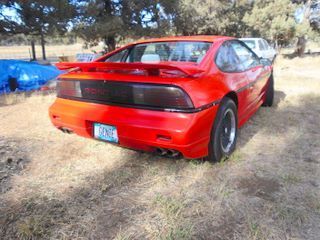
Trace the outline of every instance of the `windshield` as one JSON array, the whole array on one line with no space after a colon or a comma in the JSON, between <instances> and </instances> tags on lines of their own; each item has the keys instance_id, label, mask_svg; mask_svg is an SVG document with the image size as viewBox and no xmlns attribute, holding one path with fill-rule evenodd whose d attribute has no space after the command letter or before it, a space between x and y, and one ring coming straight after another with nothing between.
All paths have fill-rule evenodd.
<instances>
[{"instance_id":1,"label":"windshield","mask_svg":"<svg viewBox=\"0 0 320 240\"><path fill-rule=\"evenodd\" d=\"M256 42L253 40L242 40L249 48L254 49L256 48Z\"/></svg>"},{"instance_id":2,"label":"windshield","mask_svg":"<svg viewBox=\"0 0 320 240\"><path fill-rule=\"evenodd\" d=\"M104 61L109 62L127 62L132 63L139 62L146 63L169 62L189 62L200 63L201 61L208 51L212 44L207 42L194 42L190 41L180 42L173 41L171 42L165 42L147 43L134 45L131 49L126 49L119 52L111 56Z\"/></svg>"}]
</instances>

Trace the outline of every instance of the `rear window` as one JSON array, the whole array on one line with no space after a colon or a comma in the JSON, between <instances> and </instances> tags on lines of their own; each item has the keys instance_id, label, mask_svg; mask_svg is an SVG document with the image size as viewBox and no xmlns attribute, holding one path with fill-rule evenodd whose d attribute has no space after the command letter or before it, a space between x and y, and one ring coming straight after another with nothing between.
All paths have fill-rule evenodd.
<instances>
[{"instance_id":1,"label":"rear window","mask_svg":"<svg viewBox=\"0 0 320 240\"><path fill-rule=\"evenodd\" d=\"M249 48L254 49L256 48L256 41L252 40L242 40Z\"/></svg>"},{"instance_id":2,"label":"rear window","mask_svg":"<svg viewBox=\"0 0 320 240\"><path fill-rule=\"evenodd\" d=\"M170 62L189 62L200 63L201 61L207 53L212 44L207 42L197 42L189 41L181 42L174 41L170 42L161 42L140 44L134 45L131 49L122 51L115 54L111 56L104 61L109 62L119 62L120 58L122 62L128 62L132 63L139 62L145 63ZM114 55L120 56L118 57Z\"/></svg>"}]
</instances>

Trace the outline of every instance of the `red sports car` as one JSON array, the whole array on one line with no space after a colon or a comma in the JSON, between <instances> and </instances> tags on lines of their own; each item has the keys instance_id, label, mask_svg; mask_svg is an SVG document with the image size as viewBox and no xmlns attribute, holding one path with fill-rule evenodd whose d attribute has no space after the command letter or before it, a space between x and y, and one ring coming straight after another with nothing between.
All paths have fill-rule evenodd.
<instances>
[{"instance_id":1,"label":"red sports car","mask_svg":"<svg viewBox=\"0 0 320 240\"><path fill-rule=\"evenodd\" d=\"M90 63L60 63L56 65L61 69L69 71L59 77L57 88L57 98L49 110L52 123L63 132L71 133L112 143L129 148L157 153L170 157L183 156L191 159L207 157L210 161L218 161L222 158L230 155L235 149L237 137L237 130L262 106L271 106L273 102L273 79L271 63L265 59L259 59L256 54L243 43L235 38L219 36L193 36L191 37L175 37L143 40L116 50Z\"/></svg>"}]
</instances>

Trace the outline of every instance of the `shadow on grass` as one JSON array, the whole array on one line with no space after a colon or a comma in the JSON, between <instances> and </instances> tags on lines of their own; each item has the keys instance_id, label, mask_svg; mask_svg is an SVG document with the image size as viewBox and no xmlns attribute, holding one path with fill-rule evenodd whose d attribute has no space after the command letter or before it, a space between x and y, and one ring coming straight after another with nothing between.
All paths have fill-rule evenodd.
<instances>
[{"instance_id":1,"label":"shadow on grass","mask_svg":"<svg viewBox=\"0 0 320 240\"><path fill-rule=\"evenodd\" d=\"M320 230L317 224L320 220L319 207L316 203L320 196L318 191L319 183L318 177L320 166L319 156L320 144L320 130L318 126L320 110L320 96L315 94L307 94L300 97L296 105L290 105L280 108L276 107L260 109L253 117L241 130L239 147L246 152L248 140L258 141L250 145L255 145L256 150L250 158L254 163L250 168L262 168L258 176L256 172L243 178L234 179L231 185L235 192L241 192L243 199L231 200L222 206L222 216L214 216L214 211L208 214L205 220L198 218L192 219L196 223L193 229L201 229L194 233L193 239L279 239L283 236L294 237L301 239L318 239ZM278 138L283 138L284 144L282 148L278 146ZM255 134L263 132L264 138L255 139ZM277 93L276 99L283 97ZM277 147L281 151L274 151ZM277 141L272 144L272 140ZM199 221L203 225L197 224Z\"/></svg>"},{"instance_id":2,"label":"shadow on grass","mask_svg":"<svg viewBox=\"0 0 320 240\"><path fill-rule=\"evenodd\" d=\"M284 99L285 101L286 95L283 91L278 91L276 90L274 94L274 99L273 106L271 107L277 108L280 102L282 102Z\"/></svg>"},{"instance_id":3,"label":"shadow on grass","mask_svg":"<svg viewBox=\"0 0 320 240\"><path fill-rule=\"evenodd\" d=\"M65 238L65 230L71 239L77 238L77 236L85 236L86 239L113 239L118 233L122 226L131 225L134 217L142 213L145 209L144 204L136 204L137 199L147 190L148 183L141 182L141 178L147 174L151 177L162 175L164 171L167 174L174 174L183 169L180 168L188 163L184 160L169 159L162 157L158 157L143 153L128 151L122 164L117 167L98 176L92 176L88 179L88 183L72 189L69 194L63 199L51 198L36 192L30 196L26 196L17 205L7 201L0 202L0 239L34 239ZM138 191L130 191L131 187L135 187L138 183L144 186ZM95 231L91 228L95 226Z\"/></svg>"},{"instance_id":4,"label":"shadow on grass","mask_svg":"<svg viewBox=\"0 0 320 240\"><path fill-rule=\"evenodd\" d=\"M249 120L240 130L239 128L239 134L237 146L241 148L245 146L254 136L264 128L266 128L266 125L270 125L270 121L272 121L272 117L268 116L269 117L262 117L262 114L267 115L274 114L278 109L279 104L286 99L286 94L282 91L275 91L273 106L271 107L261 107Z\"/></svg>"},{"instance_id":5,"label":"shadow on grass","mask_svg":"<svg viewBox=\"0 0 320 240\"><path fill-rule=\"evenodd\" d=\"M0 136L0 194L4 194L12 188L11 179L12 175L18 174L26 167L29 162L29 157L25 150L23 141L17 141L16 139L6 138Z\"/></svg>"}]
</instances>

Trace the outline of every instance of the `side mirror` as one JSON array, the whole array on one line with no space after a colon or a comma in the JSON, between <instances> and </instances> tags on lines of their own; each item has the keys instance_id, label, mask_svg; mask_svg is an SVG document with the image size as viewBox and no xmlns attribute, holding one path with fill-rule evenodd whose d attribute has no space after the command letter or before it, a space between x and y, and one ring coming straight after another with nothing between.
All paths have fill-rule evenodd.
<instances>
[{"instance_id":1,"label":"side mirror","mask_svg":"<svg viewBox=\"0 0 320 240\"><path fill-rule=\"evenodd\" d=\"M260 63L264 66L272 66L272 62L268 59L264 58L260 58Z\"/></svg>"}]
</instances>

